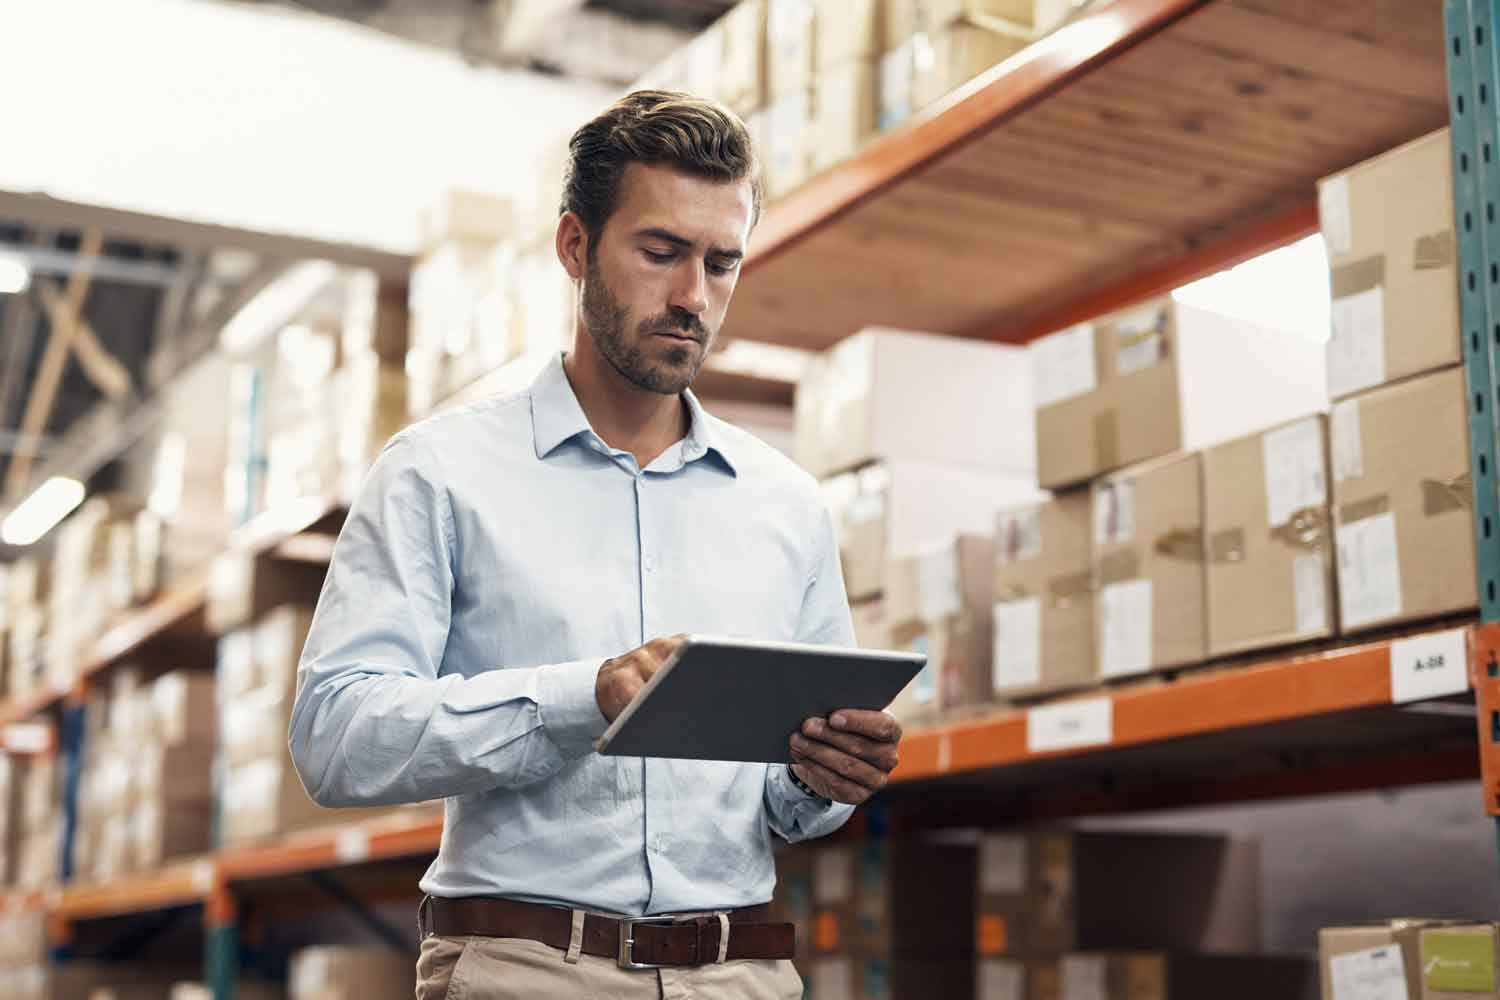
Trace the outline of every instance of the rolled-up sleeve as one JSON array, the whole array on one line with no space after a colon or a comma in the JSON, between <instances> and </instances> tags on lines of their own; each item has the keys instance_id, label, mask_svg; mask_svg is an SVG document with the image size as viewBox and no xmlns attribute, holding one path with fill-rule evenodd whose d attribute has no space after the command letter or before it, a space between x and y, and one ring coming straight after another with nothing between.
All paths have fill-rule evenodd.
<instances>
[{"instance_id":1,"label":"rolled-up sleeve","mask_svg":"<svg viewBox=\"0 0 1500 1000\"><path fill-rule=\"evenodd\" d=\"M467 677L457 674L439 675L451 620L456 542L451 506L429 450L408 435L398 435L381 455L365 481L340 534L299 665L297 694L289 729L289 748L301 780L314 800L325 806L392 804L529 785L554 775L570 760L588 753L607 725L595 699L594 682L600 659L503 670L501 664Z\"/></svg>"},{"instance_id":2,"label":"rolled-up sleeve","mask_svg":"<svg viewBox=\"0 0 1500 1000\"><path fill-rule=\"evenodd\" d=\"M832 519L827 510L819 505L817 523L810 546L812 567L799 618L797 641L812 644L847 647L856 645ZM793 784L785 766L773 764L767 768L764 796L770 827L789 843L823 836L840 828L853 812L853 806L808 795Z\"/></svg>"}]
</instances>

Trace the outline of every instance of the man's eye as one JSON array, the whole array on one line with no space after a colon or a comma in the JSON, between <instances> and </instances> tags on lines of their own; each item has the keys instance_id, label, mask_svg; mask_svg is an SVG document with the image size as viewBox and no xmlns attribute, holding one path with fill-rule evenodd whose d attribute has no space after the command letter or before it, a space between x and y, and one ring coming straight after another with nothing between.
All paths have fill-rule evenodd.
<instances>
[{"instance_id":1,"label":"man's eye","mask_svg":"<svg viewBox=\"0 0 1500 1000\"><path fill-rule=\"evenodd\" d=\"M648 259L655 263L667 263L671 261L674 255L669 252L660 252L647 249L642 251Z\"/></svg>"},{"instance_id":2,"label":"man's eye","mask_svg":"<svg viewBox=\"0 0 1500 1000\"><path fill-rule=\"evenodd\" d=\"M726 263L710 262L705 266L709 273L720 276L730 274L735 268L735 263Z\"/></svg>"}]
</instances>

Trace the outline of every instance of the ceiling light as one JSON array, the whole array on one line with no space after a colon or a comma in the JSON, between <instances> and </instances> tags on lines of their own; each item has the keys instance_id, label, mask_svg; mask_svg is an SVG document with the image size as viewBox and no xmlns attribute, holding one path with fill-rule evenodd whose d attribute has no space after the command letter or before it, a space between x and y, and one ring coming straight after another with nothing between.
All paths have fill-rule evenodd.
<instances>
[{"instance_id":1,"label":"ceiling light","mask_svg":"<svg viewBox=\"0 0 1500 1000\"><path fill-rule=\"evenodd\" d=\"M44 483L9 514L0 526L0 540L9 545L25 546L36 542L81 504L85 496L85 488L79 481L61 477L53 477Z\"/></svg>"},{"instance_id":2,"label":"ceiling light","mask_svg":"<svg viewBox=\"0 0 1500 1000\"><path fill-rule=\"evenodd\" d=\"M29 287L30 279L30 269L22 259L8 254L0 254L0 294L18 294L25 291Z\"/></svg>"}]
</instances>

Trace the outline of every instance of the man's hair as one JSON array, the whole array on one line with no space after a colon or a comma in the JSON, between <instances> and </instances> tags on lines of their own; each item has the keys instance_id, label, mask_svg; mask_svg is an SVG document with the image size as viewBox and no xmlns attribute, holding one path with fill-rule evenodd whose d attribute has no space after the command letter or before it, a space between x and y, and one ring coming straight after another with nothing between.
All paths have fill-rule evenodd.
<instances>
[{"instance_id":1,"label":"man's hair","mask_svg":"<svg viewBox=\"0 0 1500 1000\"><path fill-rule=\"evenodd\" d=\"M630 163L661 164L708 180L731 182L750 180L753 200L752 226L760 213L761 187L755 154L748 131L739 118L719 104L678 92L643 90L630 93L576 131L571 140L559 214L571 211L579 215L589 236L589 257L593 256L599 235L616 207L620 180Z\"/></svg>"}]
</instances>

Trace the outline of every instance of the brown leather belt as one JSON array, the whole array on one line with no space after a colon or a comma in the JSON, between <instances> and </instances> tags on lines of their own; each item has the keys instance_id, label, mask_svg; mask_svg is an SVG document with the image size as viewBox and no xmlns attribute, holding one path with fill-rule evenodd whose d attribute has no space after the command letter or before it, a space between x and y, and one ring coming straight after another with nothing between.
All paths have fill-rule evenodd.
<instances>
[{"instance_id":1,"label":"brown leather belt","mask_svg":"<svg viewBox=\"0 0 1500 1000\"><path fill-rule=\"evenodd\" d=\"M584 918L579 950L584 954L615 959L622 968L650 968L707 964L719 961L722 923L716 914L633 918L617 918L588 913ZM418 911L421 936L477 936L534 940L566 952L572 939L572 910L494 897L443 898L427 896ZM794 957L795 937L793 924L766 922L770 907L764 904L725 912L730 931L724 961L751 959L790 959Z\"/></svg>"}]
</instances>

